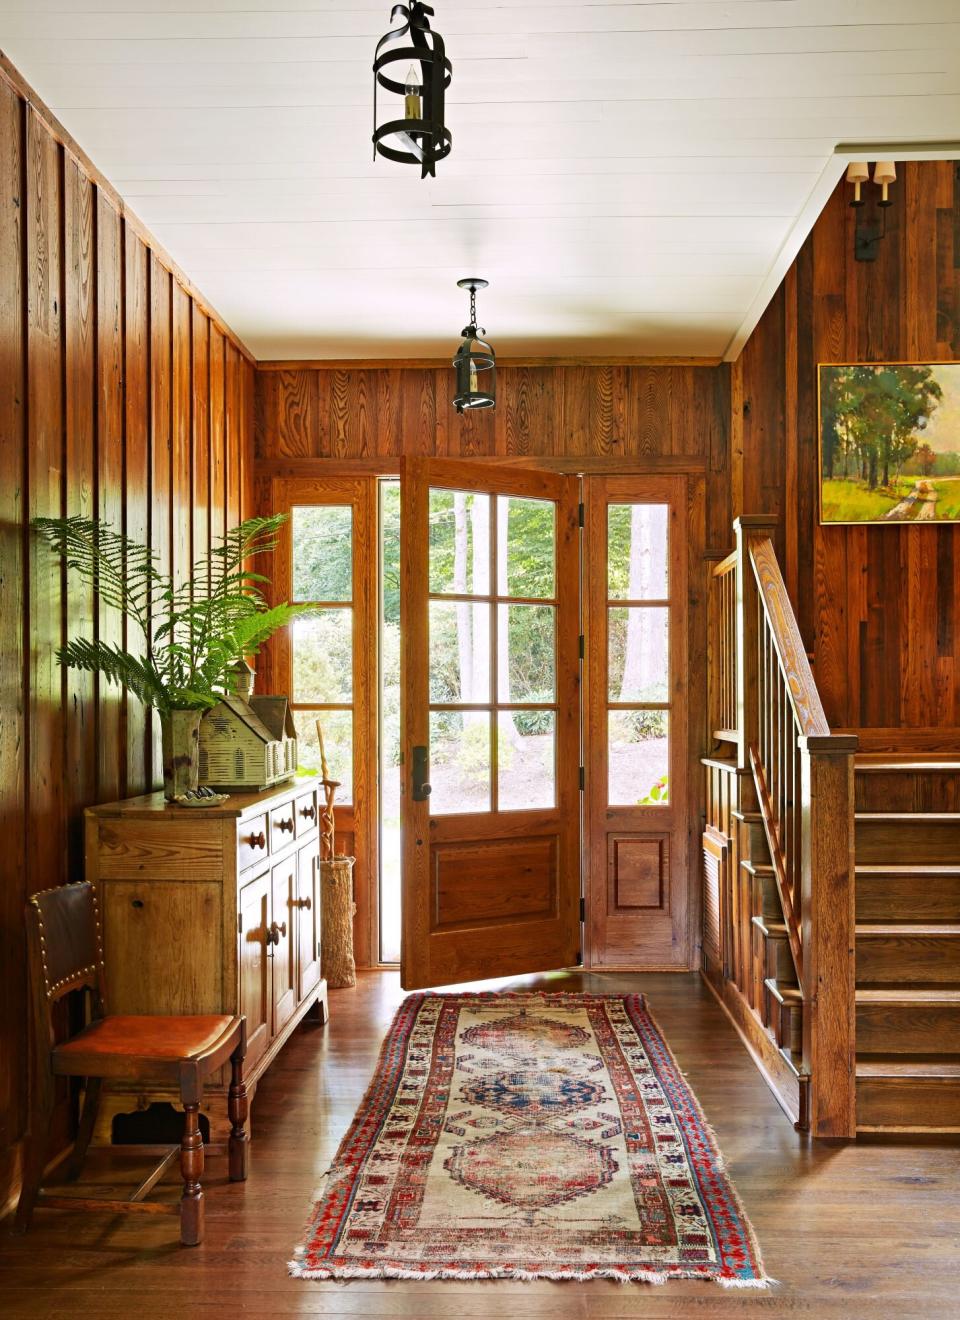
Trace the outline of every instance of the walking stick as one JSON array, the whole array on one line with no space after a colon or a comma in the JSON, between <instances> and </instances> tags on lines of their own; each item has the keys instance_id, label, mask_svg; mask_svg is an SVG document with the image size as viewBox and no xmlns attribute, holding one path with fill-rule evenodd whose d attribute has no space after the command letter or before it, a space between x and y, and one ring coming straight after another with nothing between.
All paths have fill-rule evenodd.
<instances>
[{"instance_id":1,"label":"walking stick","mask_svg":"<svg viewBox=\"0 0 960 1320\"><path fill-rule=\"evenodd\" d=\"M321 807L320 820L320 852L321 860L332 861L335 855L335 827L334 804L336 791L340 786L339 781L330 780L325 751L321 722L318 718L315 722L320 752L322 777L325 801Z\"/></svg>"}]
</instances>

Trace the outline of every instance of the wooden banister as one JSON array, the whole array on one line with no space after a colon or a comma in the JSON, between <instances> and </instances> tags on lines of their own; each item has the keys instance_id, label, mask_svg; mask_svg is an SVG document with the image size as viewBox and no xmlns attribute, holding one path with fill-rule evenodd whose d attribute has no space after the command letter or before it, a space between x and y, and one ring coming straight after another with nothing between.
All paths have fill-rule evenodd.
<instances>
[{"instance_id":1,"label":"wooden banister","mask_svg":"<svg viewBox=\"0 0 960 1320\"><path fill-rule=\"evenodd\" d=\"M737 750L739 820L760 819L768 847L769 864L783 916L780 939L786 937L803 1007L802 1074L809 1077L809 1126L815 1136L848 1137L855 1135L854 844L853 760L858 743L855 735L831 733L772 541L775 519L753 515L735 521L737 550L714 565L710 581L709 706L712 721L725 710L724 702L735 701L735 722L731 735ZM753 984L738 987L757 1012L756 965L752 967ZM735 581L733 633L727 626L731 580ZM751 866L759 860L747 852Z\"/></svg>"}]
</instances>

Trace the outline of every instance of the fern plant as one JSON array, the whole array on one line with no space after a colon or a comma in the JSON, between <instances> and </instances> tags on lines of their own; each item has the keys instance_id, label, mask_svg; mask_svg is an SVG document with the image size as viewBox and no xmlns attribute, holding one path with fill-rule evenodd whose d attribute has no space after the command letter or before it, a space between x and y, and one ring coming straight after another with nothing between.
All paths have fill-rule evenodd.
<instances>
[{"instance_id":1,"label":"fern plant","mask_svg":"<svg viewBox=\"0 0 960 1320\"><path fill-rule=\"evenodd\" d=\"M36 518L32 524L68 566L96 588L100 601L127 615L129 650L101 638L76 637L57 650L58 661L69 667L94 672L134 693L145 704L166 716L175 710L203 710L215 706L227 688L231 669L242 657L254 654L271 635L309 607L284 604L270 607L261 590L269 580L247 567L250 559L274 549L285 514L247 519L221 538L208 557L197 562L188 580L176 587L171 577L159 570L153 550L96 520L82 517Z\"/></svg>"}]
</instances>

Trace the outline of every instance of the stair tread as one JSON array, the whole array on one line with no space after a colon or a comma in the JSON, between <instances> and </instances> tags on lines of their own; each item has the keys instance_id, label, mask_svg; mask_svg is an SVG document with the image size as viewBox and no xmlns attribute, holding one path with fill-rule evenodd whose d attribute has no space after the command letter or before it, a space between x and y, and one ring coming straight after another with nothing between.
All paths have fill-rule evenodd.
<instances>
[{"instance_id":1,"label":"stair tread","mask_svg":"<svg viewBox=\"0 0 960 1320\"><path fill-rule=\"evenodd\" d=\"M787 939L789 934L788 929L785 923L768 919L761 914L751 917L751 922L765 933L772 936Z\"/></svg>"},{"instance_id":2,"label":"stair tread","mask_svg":"<svg viewBox=\"0 0 960 1320\"><path fill-rule=\"evenodd\" d=\"M939 1004L960 1004L960 988L943 988L913 989L890 987L856 988L856 1002L866 1004L902 1004L906 1005Z\"/></svg>"},{"instance_id":3,"label":"stair tread","mask_svg":"<svg viewBox=\"0 0 960 1320\"><path fill-rule=\"evenodd\" d=\"M858 770L874 771L883 770L900 770L904 771L919 770L960 770L960 751L900 751L858 751L853 762Z\"/></svg>"},{"instance_id":4,"label":"stair tread","mask_svg":"<svg viewBox=\"0 0 960 1320\"><path fill-rule=\"evenodd\" d=\"M888 864L859 864L854 867L857 875L869 876L876 875L890 875L896 877L905 875L960 876L960 866L956 866L921 862L913 865Z\"/></svg>"},{"instance_id":5,"label":"stair tread","mask_svg":"<svg viewBox=\"0 0 960 1320\"><path fill-rule=\"evenodd\" d=\"M866 772L919 772L926 771L943 772L960 771L960 759L956 753L938 753L908 754L859 752L855 757L855 770Z\"/></svg>"},{"instance_id":6,"label":"stair tread","mask_svg":"<svg viewBox=\"0 0 960 1320\"><path fill-rule=\"evenodd\" d=\"M869 1056L856 1058L856 1076L866 1078L896 1077L901 1078L960 1078L960 1061L954 1061L938 1059L917 1059L901 1056Z\"/></svg>"},{"instance_id":7,"label":"stair tread","mask_svg":"<svg viewBox=\"0 0 960 1320\"><path fill-rule=\"evenodd\" d=\"M901 823L960 823L960 812L889 812L857 811L854 819L859 822L880 822L885 821Z\"/></svg>"},{"instance_id":8,"label":"stair tread","mask_svg":"<svg viewBox=\"0 0 960 1320\"><path fill-rule=\"evenodd\" d=\"M870 921L872 922L857 922L855 929L856 937L885 936L909 937L914 936L933 936L937 937L960 936L960 924L951 922L931 923L925 921L911 922L900 922Z\"/></svg>"}]
</instances>

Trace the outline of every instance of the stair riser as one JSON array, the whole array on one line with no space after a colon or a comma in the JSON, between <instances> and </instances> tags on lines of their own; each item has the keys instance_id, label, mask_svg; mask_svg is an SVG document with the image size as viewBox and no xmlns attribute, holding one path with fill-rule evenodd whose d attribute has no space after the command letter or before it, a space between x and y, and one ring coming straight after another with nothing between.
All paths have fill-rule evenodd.
<instances>
[{"instance_id":1,"label":"stair riser","mask_svg":"<svg viewBox=\"0 0 960 1320\"><path fill-rule=\"evenodd\" d=\"M763 978L787 982L791 982L795 976L795 969L787 939L765 937L758 932L759 949L763 960Z\"/></svg>"},{"instance_id":2,"label":"stair riser","mask_svg":"<svg viewBox=\"0 0 960 1320\"><path fill-rule=\"evenodd\" d=\"M857 1122L858 1128L877 1127L919 1129L934 1131L960 1131L960 1085L956 1079L892 1078L858 1078L856 1086Z\"/></svg>"},{"instance_id":3,"label":"stair riser","mask_svg":"<svg viewBox=\"0 0 960 1320\"><path fill-rule=\"evenodd\" d=\"M856 811L937 812L960 811L960 775L952 771L888 772L862 772L857 774L855 784L855 807Z\"/></svg>"},{"instance_id":4,"label":"stair riser","mask_svg":"<svg viewBox=\"0 0 960 1320\"><path fill-rule=\"evenodd\" d=\"M921 1054L960 1055L960 1005L861 1005L856 1008L856 1044L860 1054Z\"/></svg>"},{"instance_id":5,"label":"stair riser","mask_svg":"<svg viewBox=\"0 0 960 1320\"><path fill-rule=\"evenodd\" d=\"M956 865L960 855L960 821L929 822L856 821L856 862L861 865L920 865L925 864Z\"/></svg>"},{"instance_id":6,"label":"stair riser","mask_svg":"<svg viewBox=\"0 0 960 1320\"><path fill-rule=\"evenodd\" d=\"M762 823L754 821L742 821L740 825L741 856L746 860L750 860L756 863L769 864L770 860L770 853Z\"/></svg>"},{"instance_id":7,"label":"stair riser","mask_svg":"<svg viewBox=\"0 0 960 1320\"><path fill-rule=\"evenodd\" d=\"M917 935L863 936L858 934L856 944L856 977L858 985L914 983L951 983L956 981L960 972L960 939L956 936Z\"/></svg>"},{"instance_id":8,"label":"stair riser","mask_svg":"<svg viewBox=\"0 0 960 1320\"><path fill-rule=\"evenodd\" d=\"M856 912L858 921L960 921L960 876L941 876L918 873L914 875L886 876L856 876Z\"/></svg>"}]
</instances>

